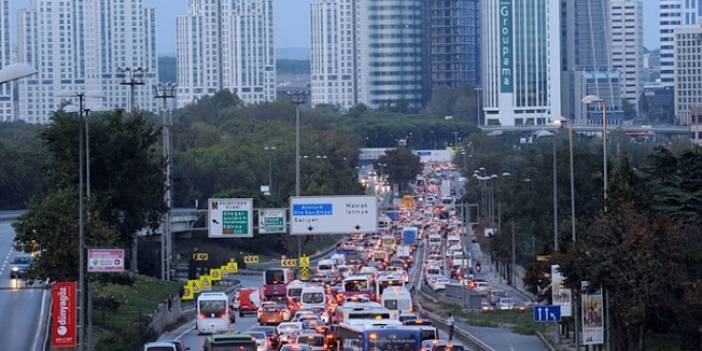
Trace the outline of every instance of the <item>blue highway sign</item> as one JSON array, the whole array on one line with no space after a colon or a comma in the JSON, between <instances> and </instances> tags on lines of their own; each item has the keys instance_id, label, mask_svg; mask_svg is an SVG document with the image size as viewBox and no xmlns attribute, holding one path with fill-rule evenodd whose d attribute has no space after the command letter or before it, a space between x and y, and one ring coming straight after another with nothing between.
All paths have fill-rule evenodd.
<instances>
[{"instance_id":1,"label":"blue highway sign","mask_svg":"<svg viewBox=\"0 0 702 351\"><path fill-rule=\"evenodd\" d=\"M534 322L561 322L561 310L559 305L535 305L533 310Z\"/></svg>"}]
</instances>

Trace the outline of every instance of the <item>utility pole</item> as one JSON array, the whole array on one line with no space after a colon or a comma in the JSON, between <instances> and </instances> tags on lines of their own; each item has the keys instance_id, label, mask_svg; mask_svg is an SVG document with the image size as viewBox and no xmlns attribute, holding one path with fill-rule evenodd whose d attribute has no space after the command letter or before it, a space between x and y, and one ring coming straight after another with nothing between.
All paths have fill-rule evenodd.
<instances>
[{"instance_id":1,"label":"utility pole","mask_svg":"<svg viewBox=\"0 0 702 351\"><path fill-rule=\"evenodd\" d=\"M79 101L79 188L78 193L79 199L79 313L79 322L80 326L78 351L85 350L86 343L85 302L86 292L85 275L84 230L85 221L84 218L85 213L84 208L84 184L83 180L84 176L84 125L83 112L84 94L78 95Z\"/></svg>"},{"instance_id":2,"label":"utility pole","mask_svg":"<svg viewBox=\"0 0 702 351\"><path fill-rule=\"evenodd\" d=\"M136 108L135 103L135 92L136 86L144 85L143 77L147 70L147 69L140 67L117 67L117 77L125 79L119 84L122 85L129 86L129 90L127 111L131 114L133 114Z\"/></svg>"},{"instance_id":3,"label":"utility pole","mask_svg":"<svg viewBox=\"0 0 702 351\"><path fill-rule=\"evenodd\" d=\"M513 220L511 224L512 240L512 273L510 279L512 286L516 288L516 239L515 224Z\"/></svg>"},{"instance_id":4,"label":"utility pole","mask_svg":"<svg viewBox=\"0 0 702 351\"><path fill-rule=\"evenodd\" d=\"M554 253L559 251L558 223L558 215L557 192L557 152L556 141L557 137L555 132L553 135L553 216L554 238Z\"/></svg>"},{"instance_id":5,"label":"utility pole","mask_svg":"<svg viewBox=\"0 0 702 351\"><path fill-rule=\"evenodd\" d=\"M163 129L162 130L163 156L165 161L164 198L164 202L166 206L166 210L163 216L162 224L161 245L161 280L171 280L170 272L171 270L172 248L171 215L172 200L171 167L171 139L172 115L171 110L168 105L168 100L176 97L176 84L160 84L153 86L153 97L162 101L162 108L161 112Z\"/></svg>"},{"instance_id":6,"label":"utility pole","mask_svg":"<svg viewBox=\"0 0 702 351\"><path fill-rule=\"evenodd\" d=\"M300 175L300 106L306 103L307 93L306 91L299 91L292 94L292 102L296 107L296 121L295 125L296 127L295 150L296 159L295 160L295 192L296 196L300 196L301 192ZM297 244L298 258L302 256L301 240L299 236L297 238Z\"/></svg>"}]
</instances>

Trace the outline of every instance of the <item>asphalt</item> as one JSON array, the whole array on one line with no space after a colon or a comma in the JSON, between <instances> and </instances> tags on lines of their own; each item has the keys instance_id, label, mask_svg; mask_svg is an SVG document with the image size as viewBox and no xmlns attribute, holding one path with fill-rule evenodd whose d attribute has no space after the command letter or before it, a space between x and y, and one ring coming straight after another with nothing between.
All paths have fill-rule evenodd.
<instances>
[{"instance_id":1,"label":"asphalt","mask_svg":"<svg viewBox=\"0 0 702 351\"><path fill-rule=\"evenodd\" d=\"M47 317L42 314L42 299L45 299L43 304L48 304L50 296L47 290L34 288L30 289L25 288L25 284L19 280L10 280L10 266L13 258L19 254L13 250L12 243L15 234L10 222L0 222L0 317L0 328L3 332L2 350L39 350L45 337L40 319Z\"/></svg>"}]
</instances>

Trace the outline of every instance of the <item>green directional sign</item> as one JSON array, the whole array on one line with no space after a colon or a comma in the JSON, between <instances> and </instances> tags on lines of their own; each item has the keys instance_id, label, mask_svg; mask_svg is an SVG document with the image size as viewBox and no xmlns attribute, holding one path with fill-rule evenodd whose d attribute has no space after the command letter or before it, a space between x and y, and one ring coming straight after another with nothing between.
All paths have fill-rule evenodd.
<instances>
[{"instance_id":1,"label":"green directional sign","mask_svg":"<svg viewBox=\"0 0 702 351\"><path fill-rule=\"evenodd\" d=\"M253 199L210 199L208 210L208 225L209 233L208 237L213 238L242 238L253 237Z\"/></svg>"},{"instance_id":2,"label":"green directional sign","mask_svg":"<svg viewBox=\"0 0 702 351\"><path fill-rule=\"evenodd\" d=\"M259 233L261 234L286 233L286 209L264 209L259 212Z\"/></svg>"}]
</instances>

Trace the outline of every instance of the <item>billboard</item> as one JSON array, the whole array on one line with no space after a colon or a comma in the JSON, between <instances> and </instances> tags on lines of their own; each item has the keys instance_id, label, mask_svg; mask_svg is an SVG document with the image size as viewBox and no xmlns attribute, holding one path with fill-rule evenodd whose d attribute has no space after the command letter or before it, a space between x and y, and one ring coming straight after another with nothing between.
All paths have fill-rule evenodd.
<instances>
[{"instance_id":1,"label":"billboard","mask_svg":"<svg viewBox=\"0 0 702 351\"><path fill-rule=\"evenodd\" d=\"M124 271L124 249L88 249L88 264L87 268L88 272L102 272L111 273Z\"/></svg>"},{"instance_id":2,"label":"billboard","mask_svg":"<svg viewBox=\"0 0 702 351\"><path fill-rule=\"evenodd\" d=\"M319 234L344 234L378 232L378 219L377 200L375 196L324 196L320 197L290 197L290 232L294 235Z\"/></svg>"},{"instance_id":3,"label":"billboard","mask_svg":"<svg viewBox=\"0 0 702 351\"><path fill-rule=\"evenodd\" d=\"M57 282L52 285L52 304L51 327L51 347L54 349L68 349L75 348L77 343L77 310L76 305L78 300L77 293L77 282Z\"/></svg>"},{"instance_id":4,"label":"billboard","mask_svg":"<svg viewBox=\"0 0 702 351\"><path fill-rule=\"evenodd\" d=\"M499 25L500 31L500 52L501 56L500 67L500 89L501 93L513 93L513 84L512 80L513 74L513 55L512 26L512 13L513 9L512 4L512 0L500 0L500 21Z\"/></svg>"},{"instance_id":5,"label":"billboard","mask_svg":"<svg viewBox=\"0 0 702 351\"><path fill-rule=\"evenodd\" d=\"M208 200L208 238L248 238L253 237L253 199L249 198L238 198L220 199L214 198Z\"/></svg>"},{"instance_id":6,"label":"billboard","mask_svg":"<svg viewBox=\"0 0 702 351\"><path fill-rule=\"evenodd\" d=\"M591 294L587 293L582 294L581 318L582 332L582 337L583 345L598 345L603 344L604 338L604 311L603 296L601 290L599 290ZM587 289L587 282L583 282L583 289Z\"/></svg>"},{"instance_id":7,"label":"billboard","mask_svg":"<svg viewBox=\"0 0 702 351\"><path fill-rule=\"evenodd\" d=\"M553 305L559 305L561 310L560 313L562 317L572 317L572 290L565 287L565 282L558 265L552 265L551 268L552 290L552 295Z\"/></svg>"}]
</instances>

